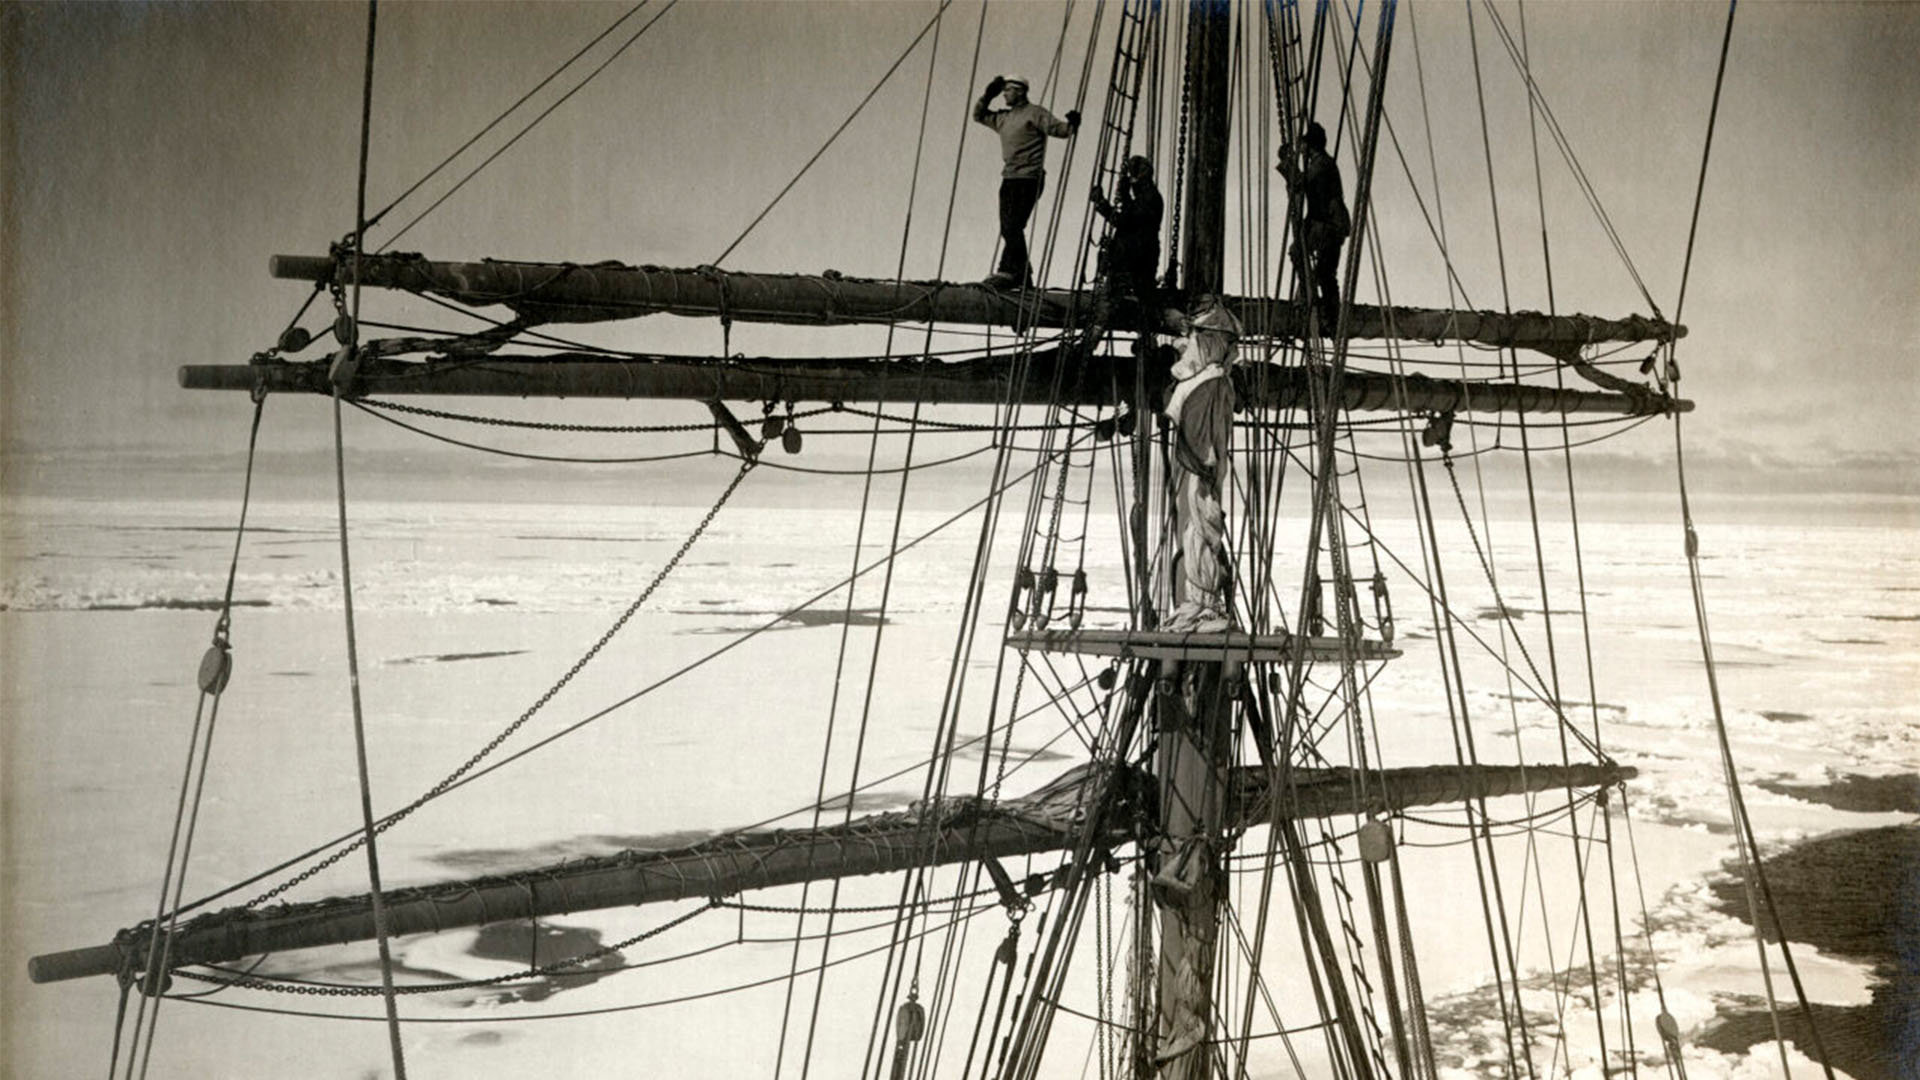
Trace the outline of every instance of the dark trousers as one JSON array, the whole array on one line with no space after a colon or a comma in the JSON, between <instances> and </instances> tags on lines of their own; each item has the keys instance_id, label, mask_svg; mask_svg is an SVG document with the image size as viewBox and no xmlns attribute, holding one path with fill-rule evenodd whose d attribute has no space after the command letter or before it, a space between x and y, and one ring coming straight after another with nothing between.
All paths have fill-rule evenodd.
<instances>
[{"instance_id":1,"label":"dark trousers","mask_svg":"<svg viewBox=\"0 0 1920 1080\"><path fill-rule=\"evenodd\" d=\"M1306 238L1303 257L1303 246L1297 243L1294 248L1295 265L1309 278L1318 296L1318 309L1323 332L1331 333L1337 317L1340 301L1338 276L1340 251L1345 238L1316 223L1309 222L1305 228ZM1310 261L1311 270L1306 264Z\"/></svg>"},{"instance_id":2,"label":"dark trousers","mask_svg":"<svg viewBox=\"0 0 1920 1080\"><path fill-rule=\"evenodd\" d=\"M1044 176L1028 178L1003 178L999 193L999 211L1002 248L998 269L1020 281L1027 281L1029 257L1024 237L1024 230L1044 187Z\"/></svg>"},{"instance_id":3,"label":"dark trousers","mask_svg":"<svg viewBox=\"0 0 1920 1080\"><path fill-rule=\"evenodd\" d=\"M1144 304L1151 302L1155 288L1155 274L1159 256L1157 235L1130 237L1117 232L1103 243L1098 264L1098 272L1107 279L1117 294L1130 296Z\"/></svg>"}]
</instances>

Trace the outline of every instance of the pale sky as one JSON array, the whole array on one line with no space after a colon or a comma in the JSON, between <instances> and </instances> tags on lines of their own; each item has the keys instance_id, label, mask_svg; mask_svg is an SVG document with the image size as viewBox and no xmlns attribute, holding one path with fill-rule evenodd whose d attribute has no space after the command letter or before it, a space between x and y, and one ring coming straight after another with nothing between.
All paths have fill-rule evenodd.
<instances>
[{"instance_id":1,"label":"pale sky","mask_svg":"<svg viewBox=\"0 0 1920 1080\"><path fill-rule=\"evenodd\" d=\"M352 227L365 9L360 3L12 5L5 8L4 325L0 416L10 489L38 462L84 459L144 463L241 449L249 410L243 396L179 391L174 370L182 363L238 363L270 344L306 290L266 276L271 253L318 253ZM1684 318L1688 453L1758 487L1792 469L1827 485L1919 490L1920 133L1920 4L1749 3L1739 9ZM752 4L682 0L599 77L400 241L398 248L458 261L486 257L695 265L713 261L827 137L933 15L935 2ZM1065 8L1006 0L988 6L977 76L970 74L980 5L956 0L943 20L930 84L931 35L793 192L725 262L727 268L891 275L898 256L922 100L931 99L906 274L933 275L960 146L948 279L975 280L989 270L998 164L992 133L963 122L970 101L996 70L1045 79ZM1671 316L1727 8L1717 3L1532 2L1524 6L1532 69L1653 296ZM628 5L387 3L380 7L368 202L384 204L612 21ZM1455 260L1479 307L1500 305L1466 6L1425 2L1402 12L1390 74L1389 111L1423 192L1430 195L1421 96L1423 81ZM1515 71L1482 8L1475 14L1514 307L1546 307L1526 110ZM1558 309L1616 316L1647 309L1542 135ZM1378 170L1379 222L1397 303L1440 306L1447 298L1435 250L1394 158ZM624 347L718 354L718 326L657 317L575 336ZM801 354L879 350L879 336L738 326L735 351ZM1082 65L1091 63L1090 113L1108 72L1111 17L1092 61L1085 56L1091 4L1070 12L1066 88L1035 95L1063 113ZM300 399L273 407L270 445L311 451L331 438L324 404ZM374 248L479 159L472 152L371 235ZM368 317L464 326L438 312L370 297ZM1077 222L1090 146L1063 178L1053 143L1049 195L1064 183ZM594 417L704 418L697 405L590 409ZM1628 455L1671 455L1671 437L1652 432L1609 445ZM364 449L407 445L403 434L360 422L351 435ZM553 418L570 407L537 402L514 414ZM1505 25L1517 34L1521 7L1500 4ZM1171 188L1171 154L1161 146L1160 183Z\"/></svg>"}]
</instances>

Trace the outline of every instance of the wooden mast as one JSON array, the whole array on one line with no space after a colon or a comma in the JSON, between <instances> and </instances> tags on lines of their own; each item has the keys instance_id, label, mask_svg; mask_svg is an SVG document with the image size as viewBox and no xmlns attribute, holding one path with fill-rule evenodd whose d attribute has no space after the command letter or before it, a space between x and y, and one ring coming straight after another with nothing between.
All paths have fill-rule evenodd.
<instances>
[{"instance_id":1,"label":"wooden mast","mask_svg":"<svg viewBox=\"0 0 1920 1080\"><path fill-rule=\"evenodd\" d=\"M1226 660L1165 662L1154 712L1159 749L1155 763L1162 834L1152 892L1161 932L1155 998L1158 1004L1153 1061L1158 1076L1171 1080L1203 1080L1213 1074L1213 989L1222 906L1226 896L1224 825L1228 777L1231 766L1233 709L1227 693ZM1230 129L1231 10L1227 0L1192 0L1187 17L1185 115L1189 124L1183 214L1186 229L1180 254L1186 296L1219 295L1224 281L1228 138ZM1178 605L1181 574L1172 574Z\"/></svg>"}]
</instances>

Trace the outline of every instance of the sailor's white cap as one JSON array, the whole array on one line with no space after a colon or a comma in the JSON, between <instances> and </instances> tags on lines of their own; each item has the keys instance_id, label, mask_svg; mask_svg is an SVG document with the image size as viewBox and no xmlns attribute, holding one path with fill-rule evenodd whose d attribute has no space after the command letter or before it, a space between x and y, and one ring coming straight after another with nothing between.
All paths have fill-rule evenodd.
<instances>
[{"instance_id":1,"label":"sailor's white cap","mask_svg":"<svg viewBox=\"0 0 1920 1080\"><path fill-rule=\"evenodd\" d=\"M1023 75L1010 74L1003 76L1003 81L1010 86L1016 84L1026 89L1031 89L1031 83L1029 79Z\"/></svg>"}]
</instances>

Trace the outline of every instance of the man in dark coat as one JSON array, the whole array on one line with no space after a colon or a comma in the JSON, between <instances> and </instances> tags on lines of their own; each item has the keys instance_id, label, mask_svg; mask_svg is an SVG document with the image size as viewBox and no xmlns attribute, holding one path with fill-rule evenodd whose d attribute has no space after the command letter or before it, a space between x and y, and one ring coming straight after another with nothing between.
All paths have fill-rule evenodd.
<instances>
[{"instance_id":1,"label":"man in dark coat","mask_svg":"<svg viewBox=\"0 0 1920 1080\"><path fill-rule=\"evenodd\" d=\"M1337 164L1326 151L1327 137L1324 128L1316 122L1310 123L1303 137L1304 154L1298 157L1290 144L1281 148L1277 170L1284 176L1291 192L1299 193L1304 202L1304 226L1293 247L1293 260L1318 292L1318 310L1322 335L1334 332L1340 305L1338 274L1340 250L1351 229Z\"/></svg>"},{"instance_id":2,"label":"man in dark coat","mask_svg":"<svg viewBox=\"0 0 1920 1080\"><path fill-rule=\"evenodd\" d=\"M1094 209L1114 227L1103 248L1102 269L1118 294L1129 294L1143 304L1151 303L1159 251L1159 232L1164 210L1164 201L1154 182L1151 162L1146 157L1136 155L1128 158L1122 170L1117 202L1109 201L1097 186L1091 194Z\"/></svg>"},{"instance_id":3,"label":"man in dark coat","mask_svg":"<svg viewBox=\"0 0 1920 1080\"><path fill-rule=\"evenodd\" d=\"M1027 98L1029 83L1023 76L994 77L973 109L972 119L995 130L1000 136L1004 165L999 196L999 210L1002 251L997 271L984 284L1002 288L1032 283L1024 234L1025 227L1045 185L1044 155L1046 137L1067 138L1079 127L1079 112L1068 110L1063 121ZM991 109L991 100L1004 91L1008 109Z\"/></svg>"}]
</instances>

